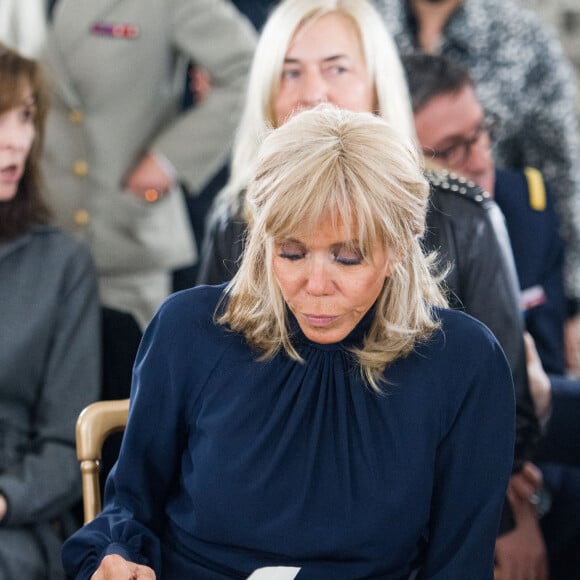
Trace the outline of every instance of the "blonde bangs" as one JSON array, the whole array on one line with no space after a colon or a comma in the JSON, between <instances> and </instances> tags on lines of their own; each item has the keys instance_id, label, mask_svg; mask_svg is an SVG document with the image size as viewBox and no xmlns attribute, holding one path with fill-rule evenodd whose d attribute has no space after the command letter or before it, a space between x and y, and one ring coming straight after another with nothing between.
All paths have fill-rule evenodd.
<instances>
[{"instance_id":1,"label":"blonde bangs","mask_svg":"<svg viewBox=\"0 0 580 580\"><path fill-rule=\"evenodd\" d=\"M383 370L396 359L409 353L418 340L425 340L438 325L432 314L432 305L446 305L437 281L431 274L432 259L424 256L419 240L424 231L429 189L416 148L401 133L382 119L369 113L350 113L325 104L314 109L300 113L279 128L270 132L263 141L247 190L247 207L250 218L249 232L241 266L228 288L225 304L218 321L243 334L250 345L266 359L282 348L292 359L300 360L289 335L287 308L271 265L276 242L314 232L323 221L329 218L352 232L353 242L363 257L372 260L377 242L386 249L395 265L377 300L375 319L362 347L354 352L363 375L371 388L379 391Z\"/></svg>"}]
</instances>

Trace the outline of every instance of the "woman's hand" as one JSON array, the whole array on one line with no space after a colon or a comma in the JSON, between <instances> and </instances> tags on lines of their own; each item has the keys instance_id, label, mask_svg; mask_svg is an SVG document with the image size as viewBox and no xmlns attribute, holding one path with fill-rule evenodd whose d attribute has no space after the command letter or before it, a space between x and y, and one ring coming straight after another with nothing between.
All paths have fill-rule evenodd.
<instances>
[{"instance_id":1,"label":"woman's hand","mask_svg":"<svg viewBox=\"0 0 580 580\"><path fill-rule=\"evenodd\" d=\"M126 560L118 555L112 554L104 557L99 567L90 580L155 580L156 576L154 572L151 568L133 563Z\"/></svg>"}]
</instances>

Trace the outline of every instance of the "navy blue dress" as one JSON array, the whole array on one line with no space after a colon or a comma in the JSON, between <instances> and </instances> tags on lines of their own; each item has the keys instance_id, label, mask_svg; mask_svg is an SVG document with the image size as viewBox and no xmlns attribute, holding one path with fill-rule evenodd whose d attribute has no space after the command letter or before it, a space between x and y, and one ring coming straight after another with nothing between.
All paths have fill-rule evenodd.
<instances>
[{"instance_id":1,"label":"navy blue dress","mask_svg":"<svg viewBox=\"0 0 580 580\"><path fill-rule=\"evenodd\" d=\"M223 288L205 286L175 294L164 303L144 336L135 367L130 414L119 461L108 479L104 512L68 540L63 555L70 576L89 579L103 556L112 552L153 567L159 579L208 579L245 578L256 568L279 565L300 567L298 579L406 578L416 565L423 565L418 578L492 579L495 537L513 459L514 427L514 396L509 367L497 342L487 328L464 313L440 309L441 330L385 371L385 395L376 395L363 382L349 349L360 344L373 314L369 312L347 338L338 344L322 345L308 341L294 322L294 342L305 363L294 362L283 352L262 363L240 335L213 323L213 313Z\"/></svg>"}]
</instances>

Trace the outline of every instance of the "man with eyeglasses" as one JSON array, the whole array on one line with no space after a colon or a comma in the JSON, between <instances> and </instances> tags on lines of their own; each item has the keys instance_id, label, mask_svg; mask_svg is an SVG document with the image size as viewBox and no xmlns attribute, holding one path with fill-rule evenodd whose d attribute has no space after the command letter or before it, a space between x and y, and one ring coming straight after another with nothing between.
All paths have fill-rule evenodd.
<instances>
[{"instance_id":1,"label":"man with eyeglasses","mask_svg":"<svg viewBox=\"0 0 580 580\"><path fill-rule=\"evenodd\" d=\"M477 87L478 96L484 108L501 116L502 124L493 153L495 161L503 167L536 167L555 186L556 206L566 244L565 279L569 310L580 313L580 143L575 103L576 81L572 66L554 32L533 12L516 0L373 0L393 35L401 56L420 53L443 55L460 63L468 69ZM580 315L569 319L565 328L567 365L580 375Z\"/></svg>"},{"instance_id":2,"label":"man with eyeglasses","mask_svg":"<svg viewBox=\"0 0 580 580\"><path fill-rule=\"evenodd\" d=\"M447 169L472 181L491 194L505 215L521 290L521 305L527 329L534 338L527 338L529 379L537 414L547 427L542 459L580 464L578 444L580 440L580 383L564 378L563 331L566 315L563 275L564 251L551 193L537 170L497 170L491 155L498 119L486 114L476 96L474 84L466 68L442 56L414 55L403 58L408 79L418 139L427 163ZM560 465L542 466L546 485L552 489L554 501L552 511L540 521L550 560L551 580L579 578L580 570L576 547L580 539L580 527L577 522L580 511L580 470ZM547 578L545 547L532 505L525 501L519 502L511 485L508 493L516 519L516 529L498 539L496 553L501 579L522 578ZM570 451L570 455L560 454L565 447Z\"/></svg>"}]
</instances>

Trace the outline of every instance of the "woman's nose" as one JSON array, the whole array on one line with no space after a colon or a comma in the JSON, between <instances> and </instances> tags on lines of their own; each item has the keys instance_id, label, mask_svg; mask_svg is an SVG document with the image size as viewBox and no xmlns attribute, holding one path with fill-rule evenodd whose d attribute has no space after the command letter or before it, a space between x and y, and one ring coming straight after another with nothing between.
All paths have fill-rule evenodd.
<instances>
[{"instance_id":1,"label":"woman's nose","mask_svg":"<svg viewBox=\"0 0 580 580\"><path fill-rule=\"evenodd\" d=\"M314 106L328 100L327 85L319 71L311 71L306 74L302 90L302 99L303 103L309 106Z\"/></svg>"},{"instance_id":2,"label":"woman's nose","mask_svg":"<svg viewBox=\"0 0 580 580\"><path fill-rule=\"evenodd\" d=\"M331 273L328 266L321 260L314 259L310 266L306 286L308 293L314 296L321 296L331 294L333 287L333 283Z\"/></svg>"}]
</instances>

